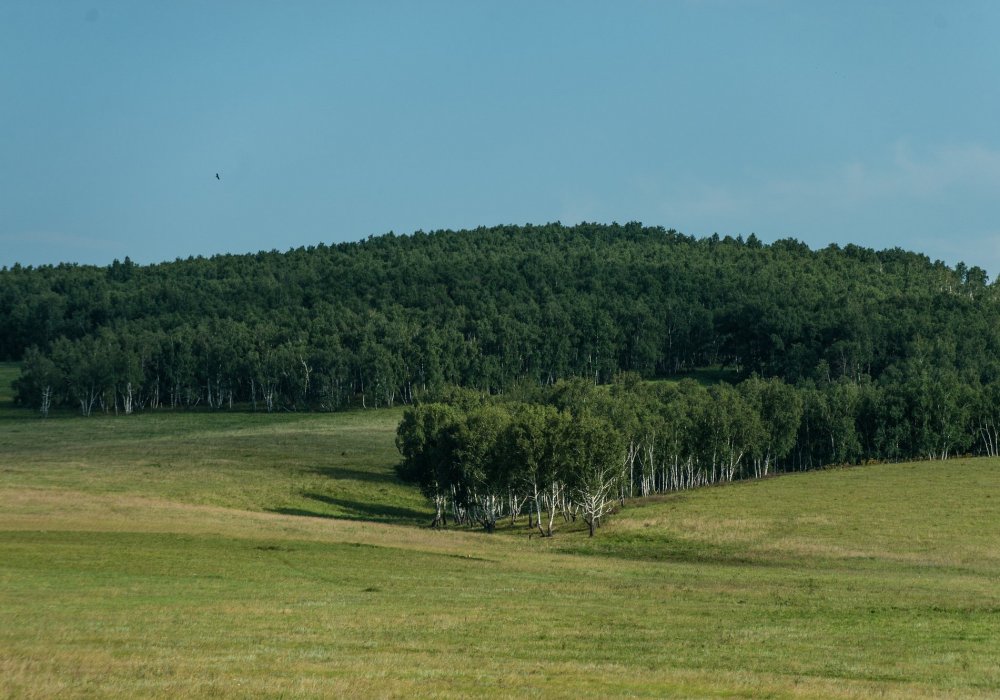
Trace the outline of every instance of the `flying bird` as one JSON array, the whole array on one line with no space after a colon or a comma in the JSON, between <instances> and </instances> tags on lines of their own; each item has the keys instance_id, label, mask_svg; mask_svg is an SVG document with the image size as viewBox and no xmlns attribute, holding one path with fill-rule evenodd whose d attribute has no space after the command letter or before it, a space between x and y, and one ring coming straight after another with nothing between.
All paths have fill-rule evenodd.
<instances>
[{"instance_id":1,"label":"flying bird","mask_svg":"<svg viewBox=\"0 0 1000 700\"><path fill-rule=\"evenodd\" d=\"M217 180L221 180L221 179L218 173L216 173L215 176Z\"/></svg>"}]
</instances>

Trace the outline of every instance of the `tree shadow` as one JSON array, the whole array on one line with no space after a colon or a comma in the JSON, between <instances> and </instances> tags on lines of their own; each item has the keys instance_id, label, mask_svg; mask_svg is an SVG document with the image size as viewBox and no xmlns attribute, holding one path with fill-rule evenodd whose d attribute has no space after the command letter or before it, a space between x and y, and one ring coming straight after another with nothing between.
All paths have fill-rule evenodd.
<instances>
[{"instance_id":1,"label":"tree shadow","mask_svg":"<svg viewBox=\"0 0 1000 700\"><path fill-rule=\"evenodd\" d=\"M306 493L302 496L317 502L338 508L343 513L333 513L310 509L289 507L269 509L271 512L288 515L334 519L387 522L425 523L430 521L432 514L404 507L385 504L369 503L334 497L317 493Z\"/></svg>"},{"instance_id":2,"label":"tree shadow","mask_svg":"<svg viewBox=\"0 0 1000 700\"><path fill-rule=\"evenodd\" d=\"M573 554L606 557L624 560L749 567L773 567L781 564L772 559L747 553L746 549L703 542L692 542L659 537L623 539L607 535L602 541L600 532L592 539L582 539L586 531L580 531L566 534L577 537L560 547L560 551Z\"/></svg>"},{"instance_id":3,"label":"tree shadow","mask_svg":"<svg viewBox=\"0 0 1000 700\"><path fill-rule=\"evenodd\" d=\"M392 473L383 473L368 471L346 467L327 466L314 469L314 473L333 479L344 480L351 480L372 483L386 483L401 484L402 482Z\"/></svg>"}]
</instances>

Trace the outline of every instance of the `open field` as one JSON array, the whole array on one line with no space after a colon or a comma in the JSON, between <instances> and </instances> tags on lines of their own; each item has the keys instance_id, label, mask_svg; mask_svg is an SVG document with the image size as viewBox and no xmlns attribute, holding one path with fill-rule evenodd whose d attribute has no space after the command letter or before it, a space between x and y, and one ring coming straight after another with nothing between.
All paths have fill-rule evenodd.
<instances>
[{"instance_id":1,"label":"open field","mask_svg":"<svg viewBox=\"0 0 1000 700\"><path fill-rule=\"evenodd\" d=\"M395 410L329 415L169 414L43 420L7 409L0 414L0 697L140 696L145 697L515 696L764 697L996 697L1000 687L1000 461L974 460L877 466L806 474L710 489L630 505L590 540L577 530L543 541L514 528L489 536L472 531L432 531L420 526L431 514L420 496L393 478Z\"/></svg>"}]
</instances>

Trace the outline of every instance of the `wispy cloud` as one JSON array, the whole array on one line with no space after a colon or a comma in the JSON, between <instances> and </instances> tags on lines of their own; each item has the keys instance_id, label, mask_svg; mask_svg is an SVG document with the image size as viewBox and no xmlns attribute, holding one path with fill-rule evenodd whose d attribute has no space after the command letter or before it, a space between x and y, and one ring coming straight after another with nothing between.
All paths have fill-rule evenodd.
<instances>
[{"instance_id":1,"label":"wispy cloud","mask_svg":"<svg viewBox=\"0 0 1000 700\"><path fill-rule=\"evenodd\" d=\"M761 212L796 211L807 205L819 215L833 207L865 206L879 202L942 197L958 189L966 193L995 194L1000 188L1000 152L981 145L950 146L919 152L900 141L881 159L848 161L811 172L788 174L767 174L736 180L731 176L724 176L718 181L699 181L681 184L673 183L665 193L663 183L644 183L645 195L657 197L664 213L679 213L687 218L713 216L724 218L742 215L749 220Z\"/></svg>"},{"instance_id":2,"label":"wispy cloud","mask_svg":"<svg viewBox=\"0 0 1000 700\"><path fill-rule=\"evenodd\" d=\"M952 188L958 187L980 191L1000 188L1000 152L981 145L947 146L921 153L902 142L895 144L890 157L867 162L852 161L806 179L779 179L766 183L764 191L769 194L815 198L820 197L848 203L861 203L887 198L931 197L944 195Z\"/></svg>"},{"instance_id":3,"label":"wispy cloud","mask_svg":"<svg viewBox=\"0 0 1000 700\"><path fill-rule=\"evenodd\" d=\"M952 263L961 260L984 267L995 274L1000 268L1000 151L981 144L955 144L919 150L902 141L869 158L843 161L796 172L760 172L724 173L710 179L680 178L639 183L637 199L647 203L642 215L646 220L671 225L692 234L756 232L766 239L793 236L814 245L852 242L876 248L903 246Z\"/></svg>"}]
</instances>

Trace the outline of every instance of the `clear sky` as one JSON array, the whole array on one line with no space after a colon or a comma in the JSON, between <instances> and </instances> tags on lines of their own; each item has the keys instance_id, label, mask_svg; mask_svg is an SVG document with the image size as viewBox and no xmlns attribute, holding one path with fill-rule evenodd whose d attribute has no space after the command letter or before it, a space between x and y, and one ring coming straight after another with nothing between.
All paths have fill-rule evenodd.
<instances>
[{"instance_id":1,"label":"clear sky","mask_svg":"<svg viewBox=\"0 0 1000 700\"><path fill-rule=\"evenodd\" d=\"M69 262L105 264L128 256L141 263L225 252L241 253L361 239L371 235L508 223L641 221L695 235L756 233L764 242L792 236L818 248L833 242L914 249L953 264L961 260L1000 274L1000 1L977 1L566 1L206 1L0 0L0 265Z\"/></svg>"}]
</instances>

